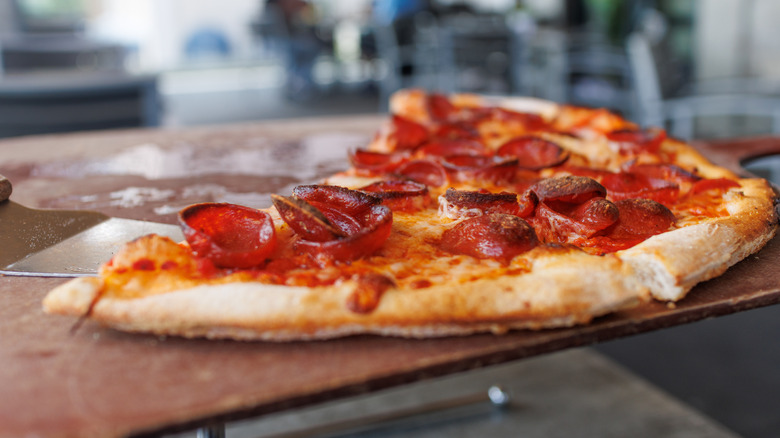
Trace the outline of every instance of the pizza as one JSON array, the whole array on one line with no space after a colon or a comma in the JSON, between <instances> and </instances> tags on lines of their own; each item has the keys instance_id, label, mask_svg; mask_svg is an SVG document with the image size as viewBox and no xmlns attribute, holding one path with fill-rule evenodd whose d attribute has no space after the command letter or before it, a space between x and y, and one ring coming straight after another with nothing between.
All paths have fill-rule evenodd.
<instances>
[{"instance_id":1,"label":"pizza","mask_svg":"<svg viewBox=\"0 0 780 438\"><path fill-rule=\"evenodd\" d=\"M467 94L446 95L404 89L392 96L389 116L369 143L345 156L345 170L316 184L297 186L289 193L272 195L272 207L261 209L222 203L198 203L179 212L184 243L151 234L128 243L92 277L74 279L52 290L43 301L45 312L91 319L119 330L177 336L280 341L322 339L358 334L429 337L571 326L652 300L672 302L682 299L694 285L718 275L768 242L776 232L775 194L765 179L743 178L708 161L690 145L666 136L662 129L641 127L607 110L576 107L527 98L496 98Z\"/></svg>"}]
</instances>

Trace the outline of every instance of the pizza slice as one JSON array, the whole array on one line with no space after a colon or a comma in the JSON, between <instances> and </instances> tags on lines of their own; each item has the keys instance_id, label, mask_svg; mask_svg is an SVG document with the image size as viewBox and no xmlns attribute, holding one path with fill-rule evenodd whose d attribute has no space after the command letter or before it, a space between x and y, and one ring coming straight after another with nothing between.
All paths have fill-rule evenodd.
<instances>
[{"instance_id":1,"label":"pizza slice","mask_svg":"<svg viewBox=\"0 0 780 438\"><path fill-rule=\"evenodd\" d=\"M43 303L47 312L87 317L121 330L193 337L276 340L322 339L361 333L422 337L570 326L653 299L677 301L697 283L716 276L773 238L777 222L772 189L765 180L742 178L707 161L690 146L668 137L660 129L642 129L612 113L521 98L503 100L472 95L445 96L407 89L392 96L391 115L370 144L349 154L349 168L319 184L296 187L291 194L273 196L273 207L262 210L227 204L199 204L183 209L178 218L188 241L179 243L153 234L131 242L101 269L99 277L73 280L51 291Z\"/></svg>"}]
</instances>

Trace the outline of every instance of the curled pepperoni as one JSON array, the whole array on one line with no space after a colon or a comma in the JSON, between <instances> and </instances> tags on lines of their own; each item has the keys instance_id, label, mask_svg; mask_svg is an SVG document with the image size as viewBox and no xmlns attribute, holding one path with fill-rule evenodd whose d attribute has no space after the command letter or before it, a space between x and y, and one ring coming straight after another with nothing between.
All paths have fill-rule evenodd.
<instances>
[{"instance_id":1,"label":"curled pepperoni","mask_svg":"<svg viewBox=\"0 0 780 438\"><path fill-rule=\"evenodd\" d=\"M364 192L367 192L380 199L382 203L394 211L412 212L419 211L427 207L430 202L429 190L426 185L413 181L408 180L400 181L381 181L370 184L359 189Z\"/></svg>"},{"instance_id":2,"label":"curled pepperoni","mask_svg":"<svg viewBox=\"0 0 780 438\"><path fill-rule=\"evenodd\" d=\"M619 211L616 205L603 198L592 198L579 205L575 206L571 204L551 202L550 204L543 202L537 207L536 216L544 220L538 224L546 228L543 234L548 241L569 242L584 238L589 238L613 225L618 220Z\"/></svg>"},{"instance_id":3,"label":"curled pepperoni","mask_svg":"<svg viewBox=\"0 0 780 438\"><path fill-rule=\"evenodd\" d=\"M453 227L444 232L440 241L440 248L448 253L468 255L480 259L499 259L507 262L516 256L532 249L539 243L533 228L524 220L514 215L496 213L492 213L464 220Z\"/></svg>"},{"instance_id":4,"label":"curled pepperoni","mask_svg":"<svg viewBox=\"0 0 780 438\"><path fill-rule=\"evenodd\" d=\"M345 237L347 234L339 228L332 224L330 220L319 210L303 199L292 197L284 197L273 194L271 196L273 204L284 221L300 236L308 240L317 241L326 241L335 239L339 237Z\"/></svg>"},{"instance_id":5,"label":"curled pepperoni","mask_svg":"<svg viewBox=\"0 0 780 438\"><path fill-rule=\"evenodd\" d=\"M248 268L262 265L274 250L276 246L276 237L272 219L268 213L256 209L232 204L218 203L203 203L190 206L179 212L178 220L187 241L195 254L211 261L214 265L225 268Z\"/></svg>"},{"instance_id":6,"label":"curled pepperoni","mask_svg":"<svg viewBox=\"0 0 780 438\"><path fill-rule=\"evenodd\" d=\"M294 197L305 201L320 212L334 228L339 230L342 235L332 235L327 240L310 240L311 233L297 231L301 226L294 222L297 216L280 212L282 219L302 238L294 243L296 250L312 255L321 264L327 264L336 261L347 261L369 255L381 247L389 236L392 224L392 212L388 207L379 204L380 200L373 196L357 191L335 186L319 185L297 186L293 191ZM316 235L320 237L325 234L318 231Z\"/></svg>"},{"instance_id":7,"label":"curled pepperoni","mask_svg":"<svg viewBox=\"0 0 780 438\"><path fill-rule=\"evenodd\" d=\"M584 202L589 199L596 197L605 197L607 193L606 188L593 179L587 177L570 175L561 177L544 179L535 184L531 188L540 201L555 201L579 204Z\"/></svg>"},{"instance_id":8,"label":"curled pepperoni","mask_svg":"<svg viewBox=\"0 0 780 438\"><path fill-rule=\"evenodd\" d=\"M663 205L655 201L647 199L625 199L614 202L619 212L618 221L601 235L595 236L582 244L602 254L627 249L645 240L650 237L671 230L676 220L673 213Z\"/></svg>"},{"instance_id":9,"label":"curled pepperoni","mask_svg":"<svg viewBox=\"0 0 780 438\"><path fill-rule=\"evenodd\" d=\"M452 155L441 158L441 162L451 178L456 181L470 181L477 180L491 182L495 184L507 183L513 180L517 172L517 159L506 157L475 155Z\"/></svg>"},{"instance_id":10,"label":"curled pepperoni","mask_svg":"<svg viewBox=\"0 0 780 438\"><path fill-rule=\"evenodd\" d=\"M489 154L488 148L480 142L476 140L464 139L443 139L439 140L434 140L420 147L416 152L419 155L424 157L433 156L468 155L485 155Z\"/></svg>"},{"instance_id":11,"label":"curled pepperoni","mask_svg":"<svg viewBox=\"0 0 780 438\"><path fill-rule=\"evenodd\" d=\"M444 168L438 163L434 161L425 159L419 160L412 160L405 163L397 168L395 173L416 182L424 184L430 187L441 187L448 183L448 176Z\"/></svg>"},{"instance_id":12,"label":"curled pepperoni","mask_svg":"<svg viewBox=\"0 0 780 438\"><path fill-rule=\"evenodd\" d=\"M352 164L355 168L364 173L374 174L378 174L390 172L403 162L404 155L396 153L384 153L362 149L358 149L351 153L349 157Z\"/></svg>"},{"instance_id":13,"label":"curled pepperoni","mask_svg":"<svg viewBox=\"0 0 780 438\"><path fill-rule=\"evenodd\" d=\"M532 170L537 170L560 165L568 159L569 153L553 142L534 136L525 136L510 140L502 145L497 151L498 156L512 156L517 158L519 167Z\"/></svg>"},{"instance_id":14,"label":"curled pepperoni","mask_svg":"<svg viewBox=\"0 0 780 438\"><path fill-rule=\"evenodd\" d=\"M358 218L369 207L380 203L379 199L368 194L338 186L318 185L304 185L293 188L293 196L306 201L318 210L337 228L345 235L350 235L359 231L364 226Z\"/></svg>"},{"instance_id":15,"label":"curled pepperoni","mask_svg":"<svg viewBox=\"0 0 780 438\"><path fill-rule=\"evenodd\" d=\"M412 149L420 145L428 139L428 130L422 125L413 121L397 115L393 115L391 121L392 130L389 135L390 139L395 141L395 150L403 150Z\"/></svg>"},{"instance_id":16,"label":"curled pepperoni","mask_svg":"<svg viewBox=\"0 0 780 438\"><path fill-rule=\"evenodd\" d=\"M440 200L440 213L447 217L454 219L484 214L499 213L518 215L520 208L516 193L500 192L502 193L491 193L484 190L477 191L457 190L452 188L448 188L443 196Z\"/></svg>"},{"instance_id":17,"label":"curled pepperoni","mask_svg":"<svg viewBox=\"0 0 780 438\"><path fill-rule=\"evenodd\" d=\"M339 261L349 261L370 255L379 250L390 235L392 224L392 212L387 206L381 205L372 206L358 218L362 227L356 232L346 237L324 242L319 242L304 240L298 240L295 244L295 249L314 256L318 263L325 265Z\"/></svg>"},{"instance_id":18,"label":"curled pepperoni","mask_svg":"<svg viewBox=\"0 0 780 438\"><path fill-rule=\"evenodd\" d=\"M293 195L299 198L307 201L316 207L333 207L345 212L346 214L355 215L366 210L370 206L378 204L379 200L373 196L357 191L338 186L322 185L300 185L293 188Z\"/></svg>"},{"instance_id":19,"label":"curled pepperoni","mask_svg":"<svg viewBox=\"0 0 780 438\"><path fill-rule=\"evenodd\" d=\"M617 144L620 151L630 153L649 152L653 153L658 151L662 142L666 139L666 134L665 130L652 128L647 130L629 129L620 129L607 133L606 137Z\"/></svg>"}]
</instances>

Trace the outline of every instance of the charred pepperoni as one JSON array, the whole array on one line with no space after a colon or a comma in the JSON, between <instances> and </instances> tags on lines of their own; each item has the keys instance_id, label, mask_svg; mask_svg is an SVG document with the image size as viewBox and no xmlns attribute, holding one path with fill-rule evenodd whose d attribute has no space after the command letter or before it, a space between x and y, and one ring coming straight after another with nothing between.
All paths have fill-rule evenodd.
<instances>
[{"instance_id":1,"label":"charred pepperoni","mask_svg":"<svg viewBox=\"0 0 780 438\"><path fill-rule=\"evenodd\" d=\"M282 219L302 238L294 243L295 249L311 256L321 265L342 261L347 261L370 255L381 247L390 234L392 223L392 211L386 206L380 205L381 199L365 193L336 186L318 185L297 186L293 191L294 197L303 200L319 212L341 235L329 234L317 229L316 236L329 238L322 240L310 240L311 233L297 231L301 226L294 222L296 217L307 217L298 212L294 215L280 212ZM283 204L283 209L290 205Z\"/></svg>"},{"instance_id":2,"label":"charred pepperoni","mask_svg":"<svg viewBox=\"0 0 780 438\"><path fill-rule=\"evenodd\" d=\"M579 204L589 199L596 197L605 197L607 193L606 188L593 179L587 177L570 175L561 177L544 179L532 186L530 190L533 191L540 201L555 201Z\"/></svg>"},{"instance_id":3,"label":"charred pepperoni","mask_svg":"<svg viewBox=\"0 0 780 438\"><path fill-rule=\"evenodd\" d=\"M273 194L271 196L273 204L284 221L300 236L308 240L321 242L335 239L339 237L346 237L347 233L334 225L331 222L322 212L303 199L292 197L284 197Z\"/></svg>"},{"instance_id":4,"label":"charred pepperoni","mask_svg":"<svg viewBox=\"0 0 780 438\"><path fill-rule=\"evenodd\" d=\"M517 215L520 208L518 203L517 194L505 192L497 193L490 193L486 191L477 191L457 190L449 187L440 200L440 214L453 219L493 213L501 213Z\"/></svg>"},{"instance_id":5,"label":"charred pepperoni","mask_svg":"<svg viewBox=\"0 0 780 438\"><path fill-rule=\"evenodd\" d=\"M407 180L401 181L396 180L394 181L381 181L370 184L359 189L361 191L369 193L380 199L382 203L394 211L412 212L419 211L427 207L430 202L429 190L427 186L421 183Z\"/></svg>"}]
</instances>

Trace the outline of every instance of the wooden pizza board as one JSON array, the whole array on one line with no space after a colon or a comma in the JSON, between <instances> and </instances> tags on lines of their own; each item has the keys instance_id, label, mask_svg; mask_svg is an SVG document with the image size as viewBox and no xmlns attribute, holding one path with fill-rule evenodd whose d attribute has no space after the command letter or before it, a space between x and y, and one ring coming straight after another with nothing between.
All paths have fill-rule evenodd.
<instances>
[{"instance_id":1,"label":"wooden pizza board","mask_svg":"<svg viewBox=\"0 0 780 438\"><path fill-rule=\"evenodd\" d=\"M221 421L242 419L429 378L700 320L780 302L780 239L775 239L759 252L736 265L720 277L697 286L685 299L673 306L656 302L598 319L588 326L544 331L517 331L501 336L485 335L419 340L359 336L323 342L274 343L192 340L121 333L89 322L73 333L74 318L46 315L41 311L41 300L61 279L0 277L0 436L119 436L188 429ZM350 148L350 141L365 140L378 124L376 117L301 121L179 131L142 131L38 137L0 142L0 148L9 153L0 160L0 172L15 181L14 200L33 207L91 208L122 217L173 222L166 209L191 200L187 197L198 190L215 198L250 197L251 193L272 191L303 182L299 178L328 175L337 166L321 148ZM252 174L252 167L241 167L243 174L230 173L230 163L216 163L217 175L199 173L198 155L229 156L249 162L254 158L262 169L282 169L280 173ZM190 170L160 168L156 176L133 155L142 149L164 163L168 153ZM780 139L741 140L740 155L751 149L763 154L780 150ZM733 157L728 143L703 146L712 157ZM43 161L41 151L57 146L53 157ZM137 173L132 176L112 168L124 165ZM324 134L325 140L312 141L308 136ZM127 187L149 189L136 191L133 199ZM95 174L93 163L104 173ZM264 147L278 153L260 152ZM194 153L180 153L182 147Z\"/></svg>"}]
</instances>

